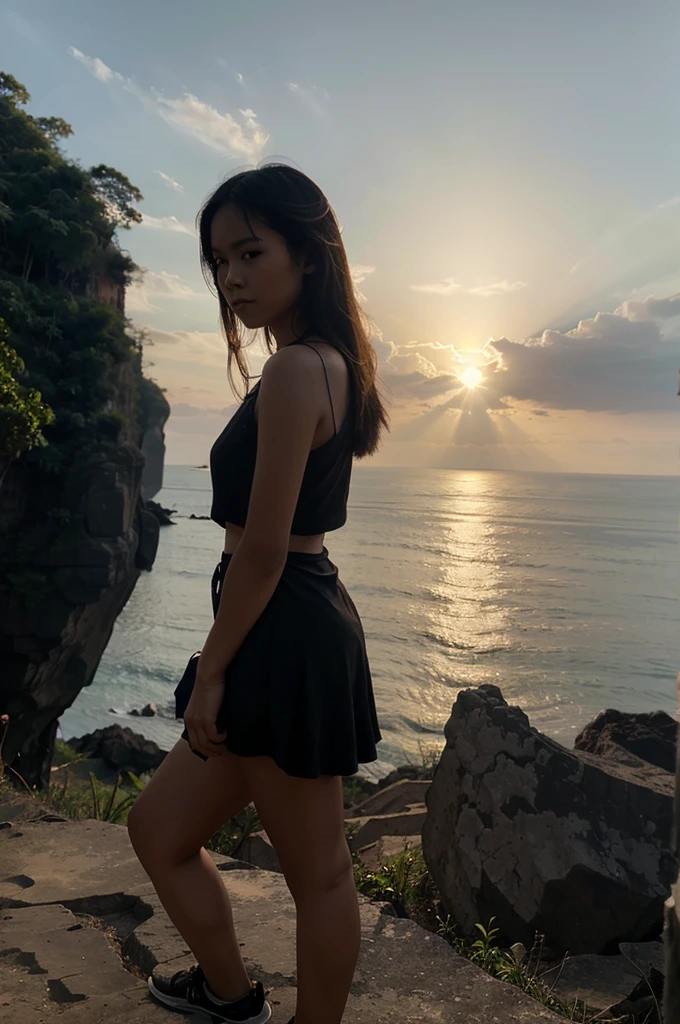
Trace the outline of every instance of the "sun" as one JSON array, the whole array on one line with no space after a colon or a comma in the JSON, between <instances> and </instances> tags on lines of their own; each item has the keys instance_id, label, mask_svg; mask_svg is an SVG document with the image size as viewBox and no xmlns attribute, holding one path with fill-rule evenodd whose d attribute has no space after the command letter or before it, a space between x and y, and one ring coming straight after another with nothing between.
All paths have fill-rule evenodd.
<instances>
[{"instance_id":1,"label":"sun","mask_svg":"<svg viewBox=\"0 0 680 1024\"><path fill-rule=\"evenodd\" d=\"M483 375L477 367L473 365L469 365L459 376L459 378L466 387L470 389L476 388L483 381Z\"/></svg>"}]
</instances>

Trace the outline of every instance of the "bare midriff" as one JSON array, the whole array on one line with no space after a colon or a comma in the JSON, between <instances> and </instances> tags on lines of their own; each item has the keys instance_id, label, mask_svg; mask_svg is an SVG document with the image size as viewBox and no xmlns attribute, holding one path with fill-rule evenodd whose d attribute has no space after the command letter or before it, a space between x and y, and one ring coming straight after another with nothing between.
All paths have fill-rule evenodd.
<instances>
[{"instance_id":1,"label":"bare midriff","mask_svg":"<svg viewBox=\"0 0 680 1024\"><path fill-rule=\"evenodd\" d=\"M295 535L291 534L289 540L288 551L319 553L323 550L325 533L315 535ZM225 553L234 553L244 532L244 528L235 524L225 523L225 540L224 549Z\"/></svg>"}]
</instances>

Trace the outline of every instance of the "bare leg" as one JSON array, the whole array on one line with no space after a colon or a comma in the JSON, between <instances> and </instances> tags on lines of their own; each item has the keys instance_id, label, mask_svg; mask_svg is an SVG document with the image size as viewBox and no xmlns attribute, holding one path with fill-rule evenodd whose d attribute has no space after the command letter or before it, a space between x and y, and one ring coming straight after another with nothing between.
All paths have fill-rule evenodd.
<instances>
[{"instance_id":1,"label":"bare leg","mask_svg":"<svg viewBox=\"0 0 680 1024\"><path fill-rule=\"evenodd\" d=\"M354 881L352 862L344 831L342 777L328 775L307 779L288 776L269 757L251 757L244 768L261 821L276 850L297 910L297 1002L295 1024L340 1024L347 1002L360 948L360 922L358 897Z\"/></svg>"},{"instance_id":2,"label":"bare leg","mask_svg":"<svg viewBox=\"0 0 680 1024\"><path fill-rule=\"evenodd\" d=\"M345 1009L360 950L360 922L358 901L352 867L332 885L315 890L311 889L297 899L297 965L298 993L295 1024L317 1024L321 1019L326 1024L340 1024Z\"/></svg>"},{"instance_id":3,"label":"bare leg","mask_svg":"<svg viewBox=\"0 0 680 1024\"><path fill-rule=\"evenodd\" d=\"M235 932L231 904L223 880L212 859L203 846L220 826L250 803L251 799L238 759L230 753L203 762L192 753L186 741L180 740L166 758L138 799L128 819L128 828L133 847L150 878L167 913L200 964L213 994L223 1000L239 999L250 991L251 983L243 961Z\"/></svg>"}]
</instances>

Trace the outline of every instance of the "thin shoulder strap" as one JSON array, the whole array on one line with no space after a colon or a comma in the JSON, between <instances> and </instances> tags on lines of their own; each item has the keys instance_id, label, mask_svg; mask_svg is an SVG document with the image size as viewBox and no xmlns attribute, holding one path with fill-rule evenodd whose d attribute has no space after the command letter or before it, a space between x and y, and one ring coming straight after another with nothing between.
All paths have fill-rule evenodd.
<instances>
[{"instance_id":1,"label":"thin shoulder strap","mask_svg":"<svg viewBox=\"0 0 680 1024\"><path fill-rule=\"evenodd\" d=\"M326 366L325 361L320 351L310 344L303 341L297 341L296 344L302 344L310 348L317 353L321 359L323 365L329 397L334 427L334 436L337 435L337 429L334 412L332 399Z\"/></svg>"}]
</instances>

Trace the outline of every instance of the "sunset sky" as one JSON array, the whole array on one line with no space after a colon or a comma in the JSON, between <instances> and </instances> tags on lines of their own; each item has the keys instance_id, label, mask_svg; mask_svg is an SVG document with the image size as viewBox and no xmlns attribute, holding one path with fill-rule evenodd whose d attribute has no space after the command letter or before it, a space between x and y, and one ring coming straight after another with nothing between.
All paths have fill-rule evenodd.
<instances>
[{"instance_id":1,"label":"sunset sky","mask_svg":"<svg viewBox=\"0 0 680 1024\"><path fill-rule=\"evenodd\" d=\"M121 243L147 272L144 282L128 291L126 312L153 337L148 371L166 391L173 411L166 429L169 464L202 464L235 404L225 375L226 347L217 329L217 305L201 277L193 221L202 202L223 177L268 158L292 163L317 181L335 208L363 306L375 322L382 385L393 427L371 464L674 475L679 468L680 266L680 61L677 54L680 8L674 0L617 0L432 2L226 2L93 4L90 0L10 0L0 15L0 65L32 93L29 113L64 117L75 131L62 148L84 165L113 164L143 192L143 224L119 235ZM469 389L459 379L471 365L482 371L481 385ZM265 349L253 350L252 370L260 370Z\"/></svg>"}]
</instances>

